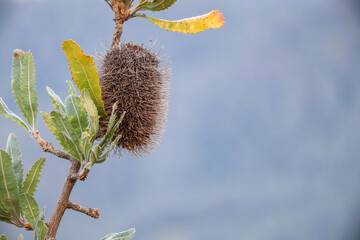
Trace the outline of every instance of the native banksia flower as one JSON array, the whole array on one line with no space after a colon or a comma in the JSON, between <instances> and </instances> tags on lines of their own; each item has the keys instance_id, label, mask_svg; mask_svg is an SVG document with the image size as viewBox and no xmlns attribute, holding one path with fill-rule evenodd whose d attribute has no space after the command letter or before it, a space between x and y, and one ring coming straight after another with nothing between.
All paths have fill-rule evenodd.
<instances>
[{"instance_id":1,"label":"native banksia flower","mask_svg":"<svg viewBox=\"0 0 360 240\"><path fill-rule=\"evenodd\" d=\"M163 131L166 120L169 91L169 80L168 82L169 69L164 68L163 59L159 59L157 54L151 52L149 47L140 46L132 43L123 43L118 46L110 48L102 58L100 69L100 83L102 91L102 97L105 107L106 112L110 115L114 103L118 101L117 116L121 116L122 112L126 110L126 115L120 126L117 130L116 135L122 134L122 137L118 143L119 149L126 149L136 156L140 156L144 153L148 153L158 144L160 135ZM101 119L98 138L103 137L106 132L107 124L108 119Z\"/></svg>"}]
</instances>

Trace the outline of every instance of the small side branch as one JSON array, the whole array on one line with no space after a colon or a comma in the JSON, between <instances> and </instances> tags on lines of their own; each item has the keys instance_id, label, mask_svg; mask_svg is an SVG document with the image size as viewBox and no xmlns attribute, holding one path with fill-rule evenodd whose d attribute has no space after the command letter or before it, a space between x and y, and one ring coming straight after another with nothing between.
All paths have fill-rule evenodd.
<instances>
[{"instance_id":1,"label":"small side branch","mask_svg":"<svg viewBox=\"0 0 360 240\"><path fill-rule=\"evenodd\" d=\"M95 218L99 218L100 214L99 209L95 208L95 209L90 208L86 208L74 203L70 202L68 202L68 204L67 208L72 209L79 212L83 213L91 217Z\"/></svg>"},{"instance_id":2,"label":"small side branch","mask_svg":"<svg viewBox=\"0 0 360 240\"><path fill-rule=\"evenodd\" d=\"M53 154L60 158L66 159L70 161L73 161L77 159L74 157L60 150L55 148L50 142L48 142L41 138L41 137L38 131L35 132L31 134L32 136L42 149L44 152L48 152Z\"/></svg>"}]
</instances>

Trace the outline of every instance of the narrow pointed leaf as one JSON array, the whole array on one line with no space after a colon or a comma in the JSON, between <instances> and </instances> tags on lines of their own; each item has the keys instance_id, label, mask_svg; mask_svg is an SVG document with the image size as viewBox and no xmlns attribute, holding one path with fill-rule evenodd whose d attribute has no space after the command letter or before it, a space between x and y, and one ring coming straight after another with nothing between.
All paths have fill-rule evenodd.
<instances>
[{"instance_id":1,"label":"narrow pointed leaf","mask_svg":"<svg viewBox=\"0 0 360 240\"><path fill-rule=\"evenodd\" d=\"M19 194L18 187L13 167L11 158L8 153L3 150L0 150L0 200L2 204L8 213L16 220L20 221L20 211Z\"/></svg>"},{"instance_id":2,"label":"narrow pointed leaf","mask_svg":"<svg viewBox=\"0 0 360 240\"><path fill-rule=\"evenodd\" d=\"M22 193L27 193L31 196L33 197L37 187L37 185L40 180L39 181L41 174L42 168L45 162L45 158L43 157L41 158L35 162L27 175L23 185Z\"/></svg>"},{"instance_id":3,"label":"narrow pointed leaf","mask_svg":"<svg viewBox=\"0 0 360 240\"><path fill-rule=\"evenodd\" d=\"M29 223L30 225L33 229L35 228L35 224L36 218L39 214L39 207L37 202L30 194L26 193L22 193L20 196L20 199L21 207L26 219Z\"/></svg>"},{"instance_id":4,"label":"narrow pointed leaf","mask_svg":"<svg viewBox=\"0 0 360 240\"><path fill-rule=\"evenodd\" d=\"M21 93L21 82L20 84L21 68L22 64L21 62L23 58L26 54L27 53L19 49L17 49L13 51L13 56L12 75L12 86L13 94L17 104L19 107L19 109L23 109L24 106L23 101L23 97Z\"/></svg>"},{"instance_id":5,"label":"narrow pointed leaf","mask_svg":"<svg viewBox=\"0 0 360 240\"><path fill-rule=\"evenodd\" d=\"M102 147L109 144L109 143L114 137L116 131L120 125L126 113L125 111L124 111L120 118L115 125L111 126L111 128L108 127L107 131L105 135L99 145ZM120 134L119 136L121 136Z\"/></svg>"},{"instance_id":6,"label":"narrow pointed leaf","mask_svg":"<svg viewBox=\"0 0 360 240\"><path fill-rule=\"evenodd\" d=\"M81 103L80 97L76 95L71 95L67 97L65 101L65 105L67 116L72 126L76 132L79 138L81 137L83 130L84 132L87 128L89 123L88 124L88 119L86 110Z\"/></svg>"},{"instance_id":7,"label":"narrow pointed leaf","mask_svg":"<svg viewBox=\"0 0 360 240\"><path fill-rule=\"evenodd\" d=\"M112 112L108 123L107 130L102 140L99 145L102 147L112 140L111 132L116 122L116 118L117 116L115 112L117 108L118 104L118 102L114 102L116 103L112 106Z\"/></svg>"},{"instance_id":8,"label":"narrow pointed leaf","mask_svg":"<svg viewBox=\"0 0 360 240\"><path fill-rule=\"evenodd\" d=\"M90 161L92 164L91 166L97 162L99 157L100 157L100 155L102 151L101 147L98 145L96 145L92 150L90 157Z\"/></svg>"},{"instance_id":9,"label":"narrow pointed leaf","mask_svg":"<svg viewBox=\"0 0 360 240\"><path fill-rule=\"evenodd\" d=\"M83 153L85 161L89 161L88 160L90 156L90 153L92 149L93 143L93 139L94 139L88 132L84 132L82 133L81 142L81 150Z\"/></svg>"},{"instance_id":10,"label":"narrow pointed leaf","mask_svg":"<svg viewBox=\"0 0 360 240\"><path fill-rule=\"evenodd\" d=\"M37 236L38 240L46 240L46 237L48 229L45 223L43 222L45 221L39 221L37 225Z\"/></svg>"},{"instance_id":11,"label":"narrow pointed leaf","mask_svg":"<svg viewBox=\"0 0 360 240\"><path fill-rule=\"evenodd\" d=\"M15 89L13 89L15 95L18 94L21 99L21 105L19 105L19 109L34 131L37 116L38 100L36 89L35 74L35 69L34 58L29 50L25 55L20 55L21 63L20 86L20 92L15 92Z\"/></svg>"},{"instance_id":12,"label":"narrow pointed leaf","mask_svg":"<svg viewBox=\"0 0 360 240\"><path fill-rule=\"evenodd\" d=\"M102 155L97 159L96 163L102 163L107 159L111 152L117 144L120 139L121 139L122 135L118 135L115 139L106 150L105 153L103 153L104 151L101 152Z\"/></svg>"},{"instance_id":13,"label":"narrow pointed leaf","mask_svg":"<svg viewBox=\"0 0 360 240\"><path fill-rule=\"evenodd\" d=\"M86 111L91 123L90 132L91 135L95 138L98 132L99 126L99 120L98 113L97 109L88 92L87 89L84 89L81 93L81 102L84 107L85 107Z\"/></svg>"},{"instance_id":14,"label":"narrow pointed leaf","mask_svg":"<svg viewBox=\"0 0 360 240\"><path fill-rule=\"evenodd\" d=\"M22 126L25 130L29 131L30 129L30 127L18 116L8 109L7 105L5 103L1 97L0 100L0 115L9 119L15 122L20 126Z\"/></svg>"},{"instance_id":15,"label":"narrow pointed leaf","mask_svg":"<svg viewBox=\"0 0 360 240\"><path fill-rule=\"evenodd\" d=\"M66 81L67 85L68 83L69 89L69 95L77 95L77 92L74 86L71 81Z\"/></svg>"},{"instance_id":16,"label":"narrow pointed leaf","mask_svg":"<svg viewBox=\"0 0 360 240\"><path fill-rule=\"evenodd\" d=\"M136 8L139 10L146 10L155 11L159 11L167 9L174 4L177 0L145 0Z\"/></svg>"},{"instance_id":17,"label":"narrow pointed leaf","mask_svg":"<svg viewBox=\"0 0 360 240\"><path fill-rule=\"evenodd\" d=\"M4 217L6 218L2 217L1 213L0 215L0 221L10 224L14 224L9 220L11 219ZM0 239L1 240L1 237Z\"/></svg>"},{"instance_id":18,"label":"narrow pointed leaf","mask_svg":"<svg viewBox=\"0 0 360 240\"><path fill-rule=\"evenodd\" d=\"M13 224L11 220L11 215L7 212L5 208L0 207L0 221L7 222L5 223Z\"/></svg>"},{"instance_id":19,"label":"narrow pointed leaf","mask_svg":"<svg viewBox=\"0 0 360 240\"><path fill-rule=\"evenodd\" d=\"M142 17L147 19L155 24L161 28L175 32L188 33L196 33L204 31L205 29L214 28L221 28L225 23L223 15L218 10L214 10L209 13L198 17L188 18L176 21L171 21L154 18L146 15L137 15L138 17Z\"/></svg>"},{"instance_id":20,"label":"narrow pointed leaf","mask_svg":"<svg viewBox=\"0 0 360 240\"><path fill-rule=\"evenodd\" d=\"M130 240L134 237L135 231L135 229L133 228L126 231L118 233L112 233L100 239L103 240Z\"/></svg>"},{"instance_id":21,"label":"narrow pointed leaf","mask_svg":"<svg viewBox=\"0 0 360 240\"><path fill-rule=\"evenodd\" d=\"M63 149L76 158L80 161L82 160L82 155L80 145L80 141L79 137L76 132L67 118L63 117L60 113L56 111L52 111L49 115L43 112L41 114L46 124L52 132L56 137L56 138L63 147Z\"/></svg>"},{"instance_id":22,"label":"narrow pointed leaf","mask_svg":"<svg viewBox=\"0 0 360 240\"><path fill-rule=\"evenodd\" d=\"M61 113L61 114L65 116L66 114L65 106L60 97L56 94L55 93L51 88L47 87L46 88L47 92L50 97L52 100L53 105L55 109Z\"/></svg>"},{"instance_id":23,"label":"narrow pointed leaf","mask_svg":"<svg viewBox=\"0 0 360 240\"><path fill-rule=\"evenodd\" d=\"M23 235L21 233L18 238L18 240L24 240Z\"/></svg>"},{"instance_id":24,"label":"narrow pointed leaf","mask_svg":"<svg viewBox=\"0 0 360 240\"><path fill-rule=\"evenodd\" d=\"M19 192L21 191L23 182L23 166L21 161L21 157L18 139L13 133L10 133L9 138L8 136L6 151L10 156L12 160L13 164L14 171L18 185Z\"/></svg>"},{"instance_id":25,"label":"narrow pointed leaf","mask_svg":"<svg viewBox=\"0 0 360 240\"><path fill-rule=\"evenodd\" d=\"M37 217L34 226L35 224L34 231L34 240L45 240L46 238L46 234L48 229L47 228L44 222L45 214L45 207L43 207L43 208Z\"/></svg>"},{"instance_id":26,"label":"narrow pointed leaf","mask_svg":"<svg viewBox=\"0 0 360 240\"><path fill-rule=\"evenodd\" d=\"M100 82L98 73L95 67L95 63L92 57L87 55L83 53L79 45L72 40L67 40L62 43L62 47L67 57L69 67L75 83L79 90L87 89L91 98L96 106L100 115L105 118L107 117L102 99L101 92Z\"/></svg>"}]
</instances>

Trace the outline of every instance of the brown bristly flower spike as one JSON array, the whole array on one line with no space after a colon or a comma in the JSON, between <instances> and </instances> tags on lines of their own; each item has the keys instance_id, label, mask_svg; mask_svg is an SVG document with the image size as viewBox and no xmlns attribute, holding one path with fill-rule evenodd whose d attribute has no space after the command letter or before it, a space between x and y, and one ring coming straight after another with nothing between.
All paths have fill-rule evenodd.
<instances>
[{"instance_id":1,"label":"brown bristly flower spike","mask_svg":"<svg viewBox=\"0 0 360 240\"><path fill-rule=\"evenodd\" d=\"M123 136L118 143L118 148L127 150L136 156L141 156L145 153L150 153L153 148L158 144L160 136L163 131L167 117L167 109L169 93L169 69L164 68L163 60L158 58L158 54L152 53L149 48L131 43L123 43L118 46L110 48L102 58L100 69L100 82L102 90L104 103L106 112L110 114L114 103L118 101L117 116L120 117L123 112L126 111L125 117L117 131L116 136L120 134ZM106 132L108 120L101 119L98 138L103 137Z\"/></svg>"}]
</instances>

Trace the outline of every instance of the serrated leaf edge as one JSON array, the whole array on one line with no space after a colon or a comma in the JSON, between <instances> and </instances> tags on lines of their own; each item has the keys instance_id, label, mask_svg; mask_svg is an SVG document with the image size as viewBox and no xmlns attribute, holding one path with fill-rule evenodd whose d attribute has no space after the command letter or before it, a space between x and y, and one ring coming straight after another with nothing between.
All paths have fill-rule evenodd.
<instances>
[{"instance_id":1,"label":"serrated leaf edge","mask_svg":"<svg viewBox=\"0 0 360 240\"><path fill-rule=\"evenodd\" d=\"M27 193L31 196L33 197L36 190L39 179L41 175L42 168L45 162L45 157L41 157L40 159L35 162L31 168L26 176L23 185L22 193ZM30 190L33 185L34 187L34 188L33 192L30 192ZM25 187L28 183L27 189L25 189ZM34 170L33 172L31 171Z\"/></svg>"}]
</instances>

